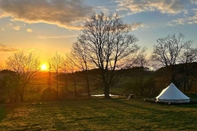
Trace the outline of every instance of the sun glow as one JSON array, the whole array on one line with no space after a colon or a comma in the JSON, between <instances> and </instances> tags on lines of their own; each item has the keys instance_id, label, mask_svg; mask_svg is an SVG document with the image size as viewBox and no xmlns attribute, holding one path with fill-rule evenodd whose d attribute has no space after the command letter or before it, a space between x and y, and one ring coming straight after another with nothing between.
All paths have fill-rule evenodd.
<instances>
[{"instance_id":1,"label":"sun glow","mask_svg":"<svg viewBox=\"0 0 197 131\"><path fill-rule=\"evenodd\" d=\"M46 65L45 63L41 65L40 68L42 71L47 71L48 70L47 63Z\"/></svg>"}]
</instances>

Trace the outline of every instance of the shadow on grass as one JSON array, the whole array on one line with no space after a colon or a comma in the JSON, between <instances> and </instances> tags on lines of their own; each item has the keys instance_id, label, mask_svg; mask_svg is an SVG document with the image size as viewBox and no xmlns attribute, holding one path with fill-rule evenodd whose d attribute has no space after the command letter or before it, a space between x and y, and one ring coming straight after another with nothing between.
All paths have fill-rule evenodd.
<instances>
[{"instance_id":1,"label":"shadow on grass","mask_svg":"<svg viewBox=\"0 0 197 131\"><path fill-rule=\"evenodd\" d=\"M0 122L6 117L8 113L14 110L17 105L18 104L1 104L0 107Z\"/></svg>"},{"instance_id":2,"label":"shadow on grass","mask_svg":"<svg viewBox=\"0 0 197 131\"><path fill-rule=\"evenodd\" d=\"M6 117L6 113L4 105L0 105L0 122Z\"/></svg>"},{"instance_id":3,"label":"shadow on grass","mask_svg":"<svg viewBox=\"0 0 197 131\"><path fill-rule=\"evenodd\" d=\"M27 108L26 112L23 111L22 113L27 113L27 117L21 116L16 119L7 121L2 122L10 122L11 124L18 121L18 128L15 126L8 127L12 130L24 127L20 125L21 117L24 123L25 123L26 129L35 128L30 126L36 125L35 129L40 128L38 129L48 130L52 129L57 130L69 130L73 129L78 130L94 130L98 129L102 130L106 129L113 130L130 130L161 130L192 130L197 129L196 126L197 122L193 121L196 119L197 114L193 108L180 108L182 107L186 107L188 106L175 105L164 105L153 103L149 103L142 100L143 99L136 98L128 100L124 99L119 99L103 100L105 99L97 100L85 100L81 101L77 100L73 101L54 102L35 104L20 105L19 109L22 108L22 109ZM39 125L38 122L43 124ZM18 112L14 111L16 114ZM4 127L2 125L2 130Z\"/></svg>"}]
</instances>

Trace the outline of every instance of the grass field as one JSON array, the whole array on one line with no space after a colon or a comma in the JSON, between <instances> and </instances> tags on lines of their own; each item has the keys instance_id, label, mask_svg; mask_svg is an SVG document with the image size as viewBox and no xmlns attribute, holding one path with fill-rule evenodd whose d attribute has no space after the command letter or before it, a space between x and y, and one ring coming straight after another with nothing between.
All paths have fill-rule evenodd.
<instances>
[{"instance_id":1,"label":"grass field","mask_svg":"<svg viewBox=\"0 0 197 131\"><path fill-rule=\"evenodd\" d=\"M27 131L47 131L56 131L88 130L106 130L106 131L110 130L114 131L125 130L155 130L159 131L164 130L197 130L197 105L170 105L151 103L146 102L141 99L134 98L129 100L123 99L101 100L103 99L85 100L77 100L61 102L38 103L30 104L22 104L15 106L7 106L1 105L0 108L1 115L0 116L0 130L3 131ZM14 108L9 110L6 108Z\"/></svg>"}]
</instances>

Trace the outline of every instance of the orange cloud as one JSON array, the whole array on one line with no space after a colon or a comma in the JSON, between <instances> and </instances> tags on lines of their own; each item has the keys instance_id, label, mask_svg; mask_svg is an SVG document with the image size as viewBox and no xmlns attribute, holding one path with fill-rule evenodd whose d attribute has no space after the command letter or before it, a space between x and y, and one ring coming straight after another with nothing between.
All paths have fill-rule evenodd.
<instances>
[{"instance_id":1,"label":"orange cloud","mask_svg":"<svg viewBox=\"0 0 197 131\"><path fill-rule=\"evenodd\" d=\"M19 26L15 26L17 27L13 27L13 30L19 31L21 27Z\"/></svg>"},{"instance_id":2,"label":"orange cloud","mask_svg":"<svg viewBox=\"0 0 197 131\"><path fill-rule=\"evenodd\" d=\"M9 16L13 17L14 20L18 20L23 21L29 23L37 23L42 22L51 24L55 24L62 27L70 29L78 29L78 22L82 21L85 18L93 12L93 8L84 4L82 0L1 0L0 3L0 17L5 17Z\"/></svg>"},{"instance_id":3,"label":"orange cloud","mask_svg":"<svg viewBox=\"0 0 197 131\"><path fill-rule=\"evenodd\" d=\"M27 28L26 32L30 33L34 31L32 29L28 29Z\"/></svg>"},{"instance_id":4,"label":"orange cloud","mask_svg":"<svg viewBox=\"0 0 197 131\"><path fill-rule=\"evenodd\" d=\"M36 38L43 39L62 39L66 38L77 37L79 35L67 35L63 36L39 36Z\"/></svg>"},{"instance_id":5,"label":"orange cloud","mask_svg":"<svg viewBox=\"0 0 197 131\"><path fill-rule=\"evenodd\" d=\"M18 49L10 47L4 45L0 45L0 51L7 52L18 51Z\"/></svg>"}]
</instances>

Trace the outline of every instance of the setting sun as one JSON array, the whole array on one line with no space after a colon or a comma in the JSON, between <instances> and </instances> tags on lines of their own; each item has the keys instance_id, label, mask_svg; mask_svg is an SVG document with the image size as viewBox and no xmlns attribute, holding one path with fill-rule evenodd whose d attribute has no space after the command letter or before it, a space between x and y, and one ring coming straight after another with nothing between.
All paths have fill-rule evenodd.
<instances>
[{"instance_id":1,"label":"setting sun","mask_svg":"<svg viewBox=\"0 0 197 131\"><path fill-rule=\"evenodd\" d=\"M46 64L42 64L40 68L42 71L46 71L48 69Z\"/></svg>"}]
</instances>

